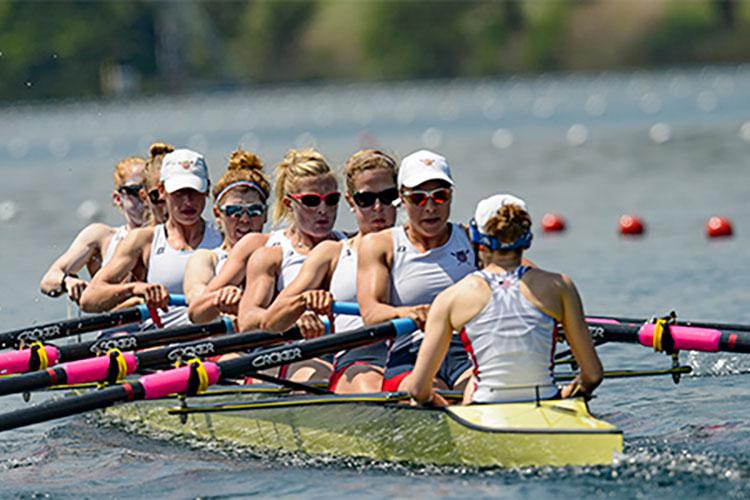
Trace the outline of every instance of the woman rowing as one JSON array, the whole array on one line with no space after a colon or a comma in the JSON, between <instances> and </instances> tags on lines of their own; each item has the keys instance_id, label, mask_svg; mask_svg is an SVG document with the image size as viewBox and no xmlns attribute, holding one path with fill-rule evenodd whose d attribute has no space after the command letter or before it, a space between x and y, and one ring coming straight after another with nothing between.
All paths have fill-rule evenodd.
<instances>
[{"instance_id":1,"label":"woman rowing","mask_svg":"<svg viewBox=\"0 0 750 500\"><path fill-rule=\"evenodd\" d=\"M153 143L149 148L149 155L144 172L144 184L141 193L141 198L149 209L149 223L153 225L165 223L167 218L167 211L165 201L159 190L161 166L165 156L174 151L174 147L168 144L162 143Z\"/></svg>"},{"instance_id":2,"label":"woman rowing","mask_svg":"<svg viewBox=\"0 0 750 500\"><path fill-rule=\"evenodd\" d=\"M102 223L90 224L79 233L65 253L55 260L42 279L40 285L42 293L55 297L67 292L70 299L77 303L88 284L85 280L79 277L77 273L85 266L92 277L111 259L117 246L130 231L143 225L145 219L144 206L139 196L144 180L144 159L133 156L125 159L116 165L114 176L115 189L112 193L113 204L122 213L126 223L118 227L112 227Z\"/></svg>"},{"instance_id":3,"label":"woman rowing","mask_svg":"<svg viewBox=\"0 0 750 500\"><path fill-rule=\"evenodd\" d=\"M440 292L475 270L474 252L464 227L449 222L453 182L446 159L438 154L424 150L411 154L402 160L398 175L398 185L408 221L405 225L365 236L360 245L357 280L359 302L364 322L368 324L377 323L400 317L413 318L421 330L424 326L430 304ZM382 390L395 392L413 367L423 332L419 332L396 339L390 347L386 363ZM438 382L444 388L462 388L471 374L471 366L459 339L451 339L450 351L438 374Z\"/></svg>"},{"instance_id":4,"label":"woman rowing","mask_svg":"<svg viewBox=\"0 0 750 500\"><path fill-rule=\"evenodd\" d=\"M584 319L582 304L575 286L570 277L522 265L523 253L531 244L531 221L524 201L510 195L496 195L479 202L471 228L472 241L478 246L483 269L471 274L438 295L429 311L425 334L413 373L404 381L403 387L419 403L445 405L445 400L434 392L431 383L449 347L453 331L459 331L474 366L474 388L471 402L523 401L552 398L559 395L552 374L557 322L563 325L566 339L580 368L580 375L562 390L561 397L590 396L602 379L602 366L596 353Z\"/></svg>"},{"instance_id":5,"label":"woman rowing","mask_svg":"<svg viewBox=\"0 0 750 500\"><path fill-rule=\"evenodd\" d=\"M217 248L221 243L221 235L209 224L204 221L201 215L205 205L209 184L207 167L202 155L186 149L173 151L165 156L161 167L159 191L165 200L168 216L165 223L132 231L121 244L112 260L100 271L82 296L81 305L86 312L98 312L110 310L131 297L141 297L149 307L167 311L169 295L182 293L185 266L190 255L198 248ZM163 320L164 326L187 322L187 308L173 308ZM132 282L123 282L128 275L132 275Z\"/></svg>"},{"instance_id":6,"label":"woman rowing","mask_svg":"<svg viewBox=\"0 0 750 500\"><path fill-rule=\"evenodd\" d=\"M222 314L236 316L242 293L241 287L230 285L211 292L206 290L207 285L218 273L226 261L229 251L244 235L261 232L266 219L266 203L270 193L270 184L262 171L263 165L260 159L252 153L238 149L232 153L227 169L213 189L214 201L213 212L221 227L225 239L220 247L212 250L199 249L190 257L185 272L184 291L189 307L189 319L195 323L205 323L213 320Z\"/></svg>"},{"instance_id":7,"label":"woman rowing","mask_svg":"<svg viewBox=\"0 0 750 500\"><path fill-rule=\"evenodd\" d=\"M322 242L311 252L294 281L282 291L267 312L262 328L274 331L285 331L308 309L320 314L329 314L331 301L357 302L356 276L357 272L357 253L364 235L392 227L395 221L396 209L392 204L398 197L395 160L383 152L371 149L357 152L348 159L344 171L347 189L345 198L356 219L359 231L355 236L347 240ZM378 392L382 386L384 364L387 351L386 345L383 342L339 353L335 358L329 389L341 393L355 393ZM340 332L352 330L362 326L362 320L357 316L340 315L335 318L335 331Z\"/></svg>"},{"instance_id":8,"label":"woman rowing","mask_svg":"<svg viewBox=\"0 0 750 500\"><path fill-rule=\"evenodd\" d=\"M340 196L336 177L323 156L315 150L291 150L276 168L275 200L273 218L275 225L285 220L292 223L286 228L272 232L264 247L257 249L247 261L246 281L253 286L246 286L240 304L238 321L240 329L244 331L258 328L265 323L267 310L277 295L295 279L311 250L322 241L344 239L345 235L333 230ZM321 360L312 360L292 367L281 374L293 380L304 380L326 378L330 375L331 364ZM308 310L296 321L304 336L318 336L325 330L319 317Z\"/></svg>"}]
</instances>

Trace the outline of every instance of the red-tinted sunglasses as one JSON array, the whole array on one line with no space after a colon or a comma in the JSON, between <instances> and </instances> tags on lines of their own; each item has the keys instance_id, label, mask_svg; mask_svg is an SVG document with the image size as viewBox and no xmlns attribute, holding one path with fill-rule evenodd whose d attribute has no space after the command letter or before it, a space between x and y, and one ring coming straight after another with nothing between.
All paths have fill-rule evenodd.
<instances>
[{"instance_id":1,"label":"red-tinted sunglasses","mask_svg":"<svg viewBox=\"0 0 750 500\"><path fill-rule=\"evenodd\" d=\"M436 205L440 205L450 201L452 192L450 188L441 187L431 190L418 190L404 191L402 195L408 203L417 206L424 206L430 198Z\"/></svg>"},{"instance_id":2,"label":"red-tinted sunglasses","mask_svg":"<svg viewBox=\"0 0 750 500\"><path fill-rule=\"evenodd\" d=\"M338 205L341 195L339 192L334 191L322 195L319 193L309 192L303 193L287 194L290 198L307 207L313 208L319 206L322 202L331 207Z\"/></svg>"}]
</instances>

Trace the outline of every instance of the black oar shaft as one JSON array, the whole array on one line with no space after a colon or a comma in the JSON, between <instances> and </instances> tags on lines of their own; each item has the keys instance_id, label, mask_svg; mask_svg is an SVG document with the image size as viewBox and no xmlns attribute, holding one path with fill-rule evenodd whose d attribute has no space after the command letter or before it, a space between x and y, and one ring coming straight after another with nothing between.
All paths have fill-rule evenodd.
<instances>
[{"instance_id":1,"label":"black oar shaft","mask_svg":"<svg viewBox=\"0 0 750 500\"><path fill-rule=\"evenodd\" d=\"M0 333L0 348L11 347L22 341L26 343L37 341L47 341L77 334L110 328L121 325L140 321L148 317L147 312L144 317L144 307L136 307L89 317L85 317L48 323L11 331Z\"/></svg>"}]
</instances>

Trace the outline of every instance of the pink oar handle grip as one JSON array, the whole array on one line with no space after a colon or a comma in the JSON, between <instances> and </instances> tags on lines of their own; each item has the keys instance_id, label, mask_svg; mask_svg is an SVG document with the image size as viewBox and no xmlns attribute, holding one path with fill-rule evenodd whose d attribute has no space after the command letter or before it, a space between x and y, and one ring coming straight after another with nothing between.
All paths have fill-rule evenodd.
<instances>
[{"instance_id":1,"label":"pink oar handle grip","mask_svg":"<svg viewBox=\"0 0 750 500\"><path fill-rule=\"evenodd\" d=\"M96 357L72 362L60 365L65 369L67 384L75 384L103 381L107 379L110 362L113 362L109 356L104 355ZM136 356L132 353L122 353L127 365L127 373L133 373L137 368L137 361Z\"/></svg>"},{"instance_id":2,"label":"pink oar handle grip","mask_svg":"<svg viewBox=\"0 0 750 500\"><path fill-rule=\"evenodd\" d=\"M0 375L3 375L30 372L29 363L31 359L32 349L22 349L22 350L0 353ZM44 346L48 361L48 366L52 366L56 365L59 359L59 351L55 346Z\"/></svg>"},{"instance_id":3,"label":"pink oar handle grip","mask_svg":"<svg viewBox=\"0 0 750 500\"><path fill-rule=\"evenodd\" d=\"M669 326L674 342L674 347L679 350L693 350L707 352L716 352L718 351L721 334L719 330L705 328L678 326ZM641 327L639 334L639 340L642 345L649 347L653 347L653 341L655 324L646 324Z\"/></svg>"},{"instance_id":4,"label":"pink oar handle grip","mask_svg":"<svg viewBox=\"0 0 750 500\"><path fill-rule=\"evenodd\" d=\"M140 377L139 381L143 387L145 396L144 399L156 399L168 396L169 394L183 393L187 391L191 370L190 366L185 366L178 368ZM213 385L217 383L219 379L219 368L215 363L209 362L203 362L205 368L208 376L208 385Z\"/></svg>"}]
</instances>

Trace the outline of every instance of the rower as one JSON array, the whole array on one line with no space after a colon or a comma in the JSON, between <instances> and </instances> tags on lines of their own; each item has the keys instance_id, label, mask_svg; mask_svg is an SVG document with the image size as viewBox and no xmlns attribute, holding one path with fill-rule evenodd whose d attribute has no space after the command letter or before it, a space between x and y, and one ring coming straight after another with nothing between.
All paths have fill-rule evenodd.
<instances>
[{"instance_id":1,"label":"rower","mask_svg":"<svg viewBox=\"0 0 750 500\"><path fill-rule=\"evenodd\" d=\"M401 163L398 175L398 185L408 221L405 225L365 236L360 246L357 278L359 303L365 324L374 324L400 317L412 318L422 330L431 303L440 292L476 269L473 249L465 228L458 224L448 222L454 183L445 157L423 149L408 156ZM390 347L385 367L383 391L396 391L413 368L422 333L419 331L396 339ZM442 366L436 382L443 388L463 388L471 375L471 365L457 335L451 342L450 352Z\"/></svg>"},{"instance_id":2,"label":"rower","mask_svg":"<svg viewBox=\"0 0 750 500\"><path fill-rule=\"evenodd\" d=\"M199 249L190 257L185 272L184 291L189 307L189 319L195 323L207 323L224 314L236 317L239 303L242 293L241 286L227 285L213 291L206 291L207 284L218 274L226 260L230 250L244 235L261 233L266 220L267 211L266 203L270 193L270 183L262 171L263 163L255 154L239 149L232 153L226 171L213 188L214 202L213 211L224 237L221 247L211 250Z\"/></svg>"},{"instance_id":3,"label":"rower","mask_svg":"<svg viewBox=\"0 0 750 500\"><path fill-rule=\"evenodd\" d=\"M149 222L150 225L163 224L167 218L167 213L165 201L158 188L160 181L160 174L162 162L165 155L174 151L174 147L168 144L162 143L153 143L149 148L149 155L144 172L144 182L143 189L140 194L141 198L148 208Z\"/></svg>"},{"instance_id":4,"label":"rower","mask_svg":"<svg viewBox=\"0 0 750 500\"><path fill-rule=\"evenodd\" d=\"M209 187L208 170L203 156L187 149L178 149L166 155L161 165L159 191L165 200L168 216L165 223L132 231L119 247L110 263L98 273L85 292L81 300L81 307L88 312L100 312L109 310L132 297L141 297L149 307L167 311L169 295L182 293L184 271L188 258L198 248L217 248L221 243L221 235L201 217ZM187 307L171 309L163 321L165 327L187 322ZM129 275L133 276L131 282L123 282Z\"/></svg>"},{"instance_id":5,"label":"rower","mask_svg":"<svg viewBox=\"0 0 750 500\"><path fill-rule=\"evenodd\" d=\"M87 281L79 277L77 273L85 266L92 277L111 259L117 246L131 230L142 226L145 219L144 206L139 196L144 180L144 160L139 157L131 156L118 163L115 168L114 179L115 188L112 194L113 205L122 213L126 223L118 227L112 227L102 223L93 223L84 228L76 237L70 246L51 266L42 279L40 284L41 292L54 298L67 292L70 300L78 303L83 292L88 285Z\"/></svg>"},{"instance_id":6,"label":"rower","mask_svg":"<svg viewBox=\"0 0 750 500\"><path fill-rule=\"evenodd\" d=\"M396 209L393 203L399 197L396 185L396 160L381 151L368 149L357 152L348 159L344 169L347 189L345 199L356 219L359 232L348 240L322 242L311 252L294 281L282 291L267 312L262 328L280 332L289 328L307 309L321 315L330 315L331 301L356 302L357 298L356 275L357 253L364 235L392 227L395 221ZM333 373L328 388L338 393L363 393L380 391L387 348L384 342L374 344L338 353L334 359ZM361 317L348 315L337 315L333 326L336 332L350 331L363 326Z\"/></svg>"},{"instance_id":7,"label":"rower","mask_svg":"<svg viewBox=\"0 0 750 500\"><path fill-rule=\"evenodd\" d=\"M310 149L301 151L291 150L276 168L275 199L273 218L274 225L289 220L290 226L271 233L264 247L256 250L247 261L246 280L253 285L245 287L239 308L238 324L242 331L257 329L266 322L267 309L279 293L295 279L303 263L313 248L323 241L345 239L344 234L333 230L340 198L336 176L325 159L319 152ZM316 359L293 365L280 374L294 381L328 378L331 370L331 362ZM322 334L325 329L320 317L308 310L296 321L304 337L313 337Z\"/></svg>"},{"instance_id":8,"label":"rower","mask_svg":"<svg viewBox=\"0 0 750 500\"><path fill-rule=\"evenodd\" d=\"M472 404L505 401L524 401L553 398L559 394L554 382L552 368L557 322L563 325L566 339L580 369L578 377L561 391L561 397L590 396L602 379L602 366L596 353L585 322L581 300L574 284L568 276L522 265L523 252L532 244L531 221L525 202L511 195L496 195L479 202L471 226L472 240L477 246L483 270L474 272L438 295L429 311L425 334L413 373L401 385L419 403L445 405L445 400L433 391L432 382L449 347L454 331L459 331L474 368Z\"/></svg>"}]
</instances>

